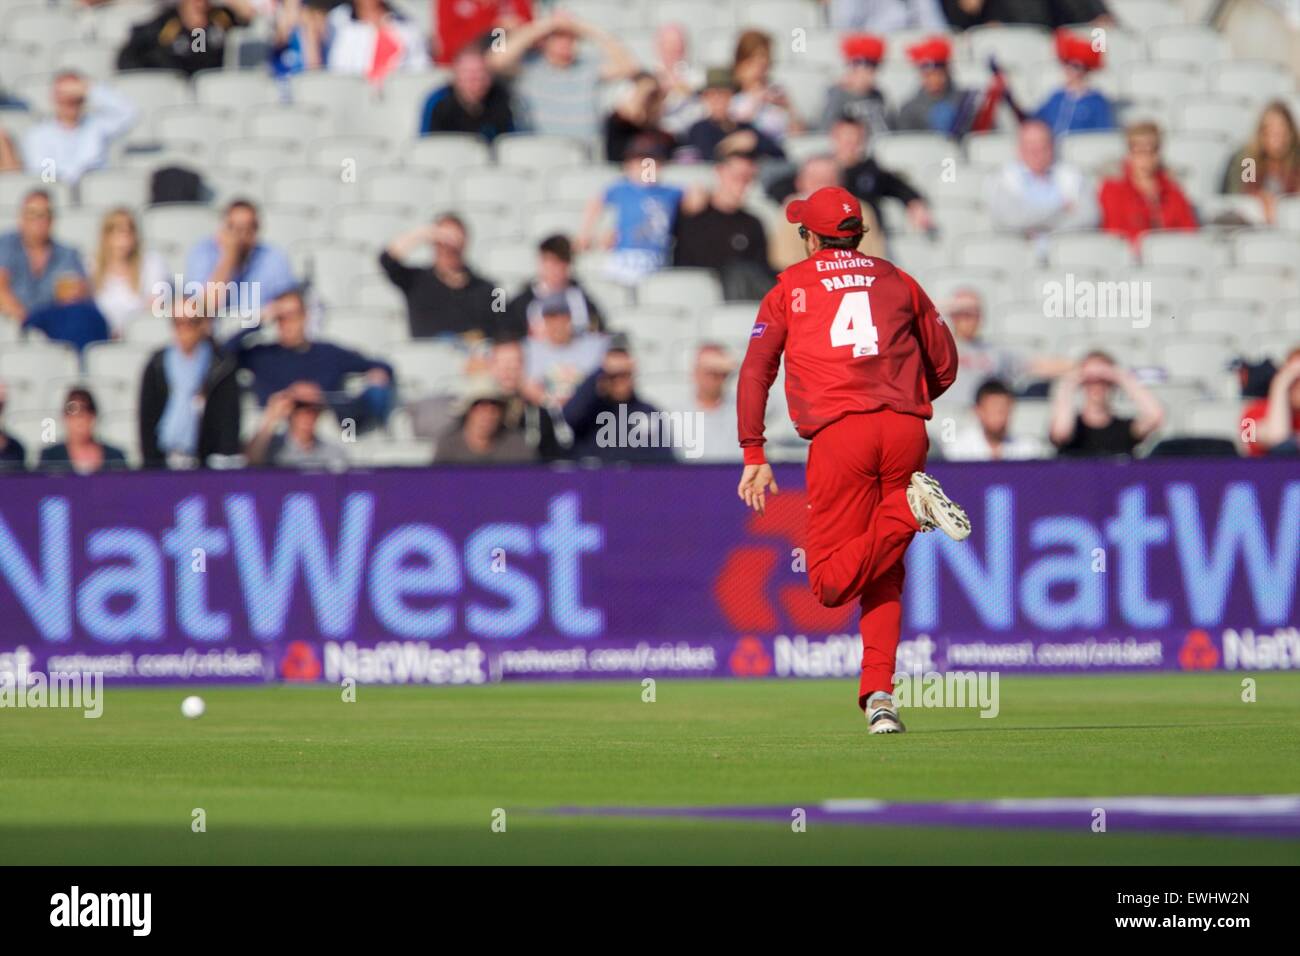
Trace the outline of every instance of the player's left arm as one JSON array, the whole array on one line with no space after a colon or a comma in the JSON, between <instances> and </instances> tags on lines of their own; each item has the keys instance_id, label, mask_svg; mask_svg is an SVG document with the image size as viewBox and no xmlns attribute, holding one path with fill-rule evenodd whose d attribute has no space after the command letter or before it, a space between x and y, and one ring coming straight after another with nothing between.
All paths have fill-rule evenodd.
<instances>
[{"instance_id":1,"label":"player's left arm","mask_svg":"<svg viewBox=\"0 0 1300 956\"><path fill-rule=\"evenodd\" d=\"M899 275L908 287L911 294L916 333L921 344L928 392L928 400L932 401L947 391L956 380L958 365L957 349L954 337L931 300L913 277L899 269Z\"/></svg>"},{"instance_id":2,"label":"player's left arm","mask_svg":"<svg viewBox=\"0 0 1300 956\"><path fill-rule=\"evenodd\" d=\"M761 513L765 510L767 490L774 494L779 491L770 466L766 461L764 450L765 417L768 395L778 372L788 330L784 287L779 282L762 301L751 335L749 345L738 375L737 398L738 437L744 456L744 467L737 494L746 505Z\"/></svg>"}]
</instances>

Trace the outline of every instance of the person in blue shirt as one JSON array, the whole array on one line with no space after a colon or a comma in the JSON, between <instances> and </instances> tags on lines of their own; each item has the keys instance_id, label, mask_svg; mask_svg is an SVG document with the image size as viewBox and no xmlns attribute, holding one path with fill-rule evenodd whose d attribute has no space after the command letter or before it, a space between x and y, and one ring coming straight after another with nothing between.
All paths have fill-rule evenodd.
<instances>
[{"instance_id":1,"label":"person in blue shirt","mask_svg":"<svg viewBox=\"0 0 1300 956\"><path fill-rule=\"evenodd\" d=\"M1048 124L1056 137L1072 132L1114 129L1116 124L1111 103L1102 93L1090 87L1089 76L1092 71L1100 69L1103 63L1103 54L1088 40L1063 29L1056 32L1056 50L1064 68L1065 82L1062 88L1054 92L1040 107L1033 117Z\"/></svg>"},{"instance_id":2,"label":"person in blue shirt","mask_svg":"<svg viewBox=\"0 0 1300 956\"><path fill-rule=\"evenodd\" d=\"M611 280L633 286L642 278L666 265L671 251L671 242L683 195L681 188L658 183L658 166L666 157L662 147L639 135L628 149L623 166L623 176L588 203L577 242L579 250L593 249L597 224L606 207L613 212L614 222L613 234L605 242L610 251L606 264L606 272Z\"/></svg>"},{"instance_id":3,"label":"person in blue shirt","mask_svg":"<svg viewBox=\"0 0 1300 956\"><path fill-rule=\"evenodd\" d=\"M332 343L311 340L307 333L307 318L302 294L295 289L284 293L271 303L268 312L275 323L276 341L259 343L258 328L242 332L227 343L227 349L235 354L240 368L249 370L253 375L252 389L260 404L265 406L272 396L299 382L311 382L318 386L341 423L352 420L358 433L383 424L393 406L394 374L390 365ZM345 379L353 374L364 375L364 387L358 395L345 391Z\"/></svg>"},{"instance_id":4,"label":"person in blue shirt","mask_svg":"<svg viewBox=\"0 0 1300 956\"><path fill-rule=\"evenodd\" d=\"M259 219L257 207L248 199L235 199L226 206L221 225L215 235L201 240L192 247L186 260L184 276L187 286L191 283L203 283L207 313L217 318L234 314L242 319L256 318L258 308L298 286L288 255L278 248L258 241Z\"/></svg>"},{"instance_id":5,"label":"person in blue shirt","mask_svg":"<svg viewBox=\"0 0 1300 956\"><path fill-rule=\"evenodd\" d=\"M0 235L0 312L23 324L31 313L55 304L57 300L56 287L79 279L84 285L86 274L77 250L53 240L52 235L54 216L49 193L41 189L32 189L22 199L17 230Z\"/></svg>"}]
</instances>

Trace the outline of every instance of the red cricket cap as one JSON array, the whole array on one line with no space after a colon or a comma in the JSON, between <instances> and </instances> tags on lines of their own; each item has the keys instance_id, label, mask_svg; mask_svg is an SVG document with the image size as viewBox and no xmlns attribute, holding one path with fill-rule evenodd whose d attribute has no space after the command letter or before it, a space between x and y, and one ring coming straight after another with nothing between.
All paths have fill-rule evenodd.
<instances>
[{"instance_id":1,"label":"red cricket cap","mask_svg":"<svg viewBox=\"0 0 1300 956\"><path fill-rule=\"evenodd\" d=\"M906 52L909 58L918 65L928 63L947 64L951 57L951 43L943 36L932 36L907 48Z\"/></svg>"},{"instance_id":2,"label":"red cricket cap","mask_svg":"<svg viewBox=\"0 0 1300 956\"><path fill-rule=\"evenodd\" d=\"M788 222L801 224L815 234L830 237L851 237L859 230L853 229L841 229L839 224L848 218L855 217L861 220L862 212L859 200L848 191L840 187L823 187L812 193L807 199L790 201L785 212Z\"/></svg>"},{"instance_id":3,"label":"red cricket cap","mask_svg":"<svg viewBox=\"0 0 1300 956\"><path fill-rule=\"evenodd\" d=\"M1101 52L1094 49L1090 41L1070 32L1069 30L1061 29L1056 32L1055 41L1057 55L1061 62L1077 64L1086 70L1096 70L1102 66L1103 56Z\"/></svg>"},{"instance_id":4,"label":"red cricket cap","mask_svg":"<svg viewBox=\"0 0 1300 956\"><path fill-rule=\"evenodd\" d=\"M841 49L846 61L866 61L879 64L883 59L885 47L883 39L876 35L864 33L847 34L842 40Z\"/></svg>"}]
</instances>

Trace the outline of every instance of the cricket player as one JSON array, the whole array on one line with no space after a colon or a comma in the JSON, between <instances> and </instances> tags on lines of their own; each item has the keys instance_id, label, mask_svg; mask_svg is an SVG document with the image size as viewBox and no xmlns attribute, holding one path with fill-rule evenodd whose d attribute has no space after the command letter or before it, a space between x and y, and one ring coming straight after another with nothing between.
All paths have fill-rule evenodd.
<instances>
[{"instance_id":1,"label":"cricket player","mask_svg":"<svg viewBox=\"0 0 1300 956\"><path fill-rule=\"evenodd\" d=\"M738 430L745 463L737 494L750 507L763 513L767 494L779 491L763 450L766 402L784 353L788 406L798 434L811 441L806 470L809 511L806 552L809 580L818 600L828 608L859 601L863 654L859 698L872 734L903 732L892 695L896 652L900 635L904 553L915 534L939 528L956 541L970 536L969 518L923 470L929 443L924 423L932 414L931 402L953 384L958 367L955 340L929 298L912 277L885 260L857 252L865 232L859 200L841 187L824 187L786 207L788 220L798 224L808 257L783 271L761 304L738 381Z\"/></svg>"}]
</instances>

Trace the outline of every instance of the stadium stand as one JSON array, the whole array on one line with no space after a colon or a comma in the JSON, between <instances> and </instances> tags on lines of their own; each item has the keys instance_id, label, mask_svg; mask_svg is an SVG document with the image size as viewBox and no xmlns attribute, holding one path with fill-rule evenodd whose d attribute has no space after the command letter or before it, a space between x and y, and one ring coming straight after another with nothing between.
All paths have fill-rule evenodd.
<instances>
[{"instance_id":1,"label":"stadium stand","mask_svg":"<svg viewBox=\"0 0 1300 956\"><path fill-rule=\"evenodd\" d=\"M412 341L405 297L380 267L379 254L398 238L450 212L467 227L464 265L443 269L434 238L407 249L406 266L431 269L450 290L474 274L494 286L496 314L537 276L536 243L554 233L578 237L585 207L620 178L620 167L604 161L605 136L579 139L529 127L526 115L490 143L474 133L419 134L423 104L456 70L413 55L401 39L419 35L439 63L439 32L429 0L311 0L296 7L299 17L317 17L327 37L363 24L402 51L344 64L338 50L314 49L278 0L31 2L7 12L0 47L0 234L15 230L33 189L50 196L53 240L79 251L86 297L140 273L138 254L119 267L104 251L100 225L114 208L134 214L139 248L160 256L174 282L206 279L183 274L194 244L216 234L230 201L243 198L257 207L257 246L284 252L306 293L313 337L387 359L396 373L397 408L385 427L359 438L347 457L356 465L415 465L432 461L434 442L411 431L411 409L467 393L484 378L494 333ZM1044 23L977 25L950 31L949 83L991 109L989 124L956 118L926 130L872 129L868 153L924 197L928 219L891 197L880 201L883 253L916 276L942 308L963 289L979 294L984 319L962 356L1006 353L998 368L1019 395L1013 426L1046 441L1050 390L1065 364L1097 350L1112 354L1168 412L1138 451L1177 435L1242 439L1240 361L1283 363L1300 342L1300 84L1296 57L1266 59L1235 41L1219 6L1184 0L1046 3L1099 57L1096 68L1061 61L1062 40ZM615 49L635 59L662 92L629 132L643 137L673 126L678 143L704 114L698 94L707 70L727 69L735 83L728 150L774 143L744 204L774 245L787 229L781 209L803 165L831 154L824 104L846 68L868 71L888 119L918 92L918 72L907 50L927 35L921 28L889 31L878 63L844 63L834 0L724 0L708 5L668 0L535 1L536 21L549 24L531 60L533 95L574 99L574 84L598 83L599 129L630 81L604 78ZM673 224L646 222L663 231L663 257L639 281L611 267L627 250L595 243L577 253L573 272L604 315L607 333L623 333L636 361L640 397L663 408L684 408L698 349L715 341L740 360L762 289L736 285L725 254L714 268L673 266ZM132 424L144 362L171 341L171 309L153 310L80 351L0 315L0 379L8 388L3 425L26 444L32 466L41 448L40 432L71 383L82 381L96 394L106 439L140 464L139 436ZM151 19L169 11L185 29L213 29L218 8L234 19L222 36L225 66L186 74L184 62L119 71L118 51ZM1050 153L1039 182L1078 182L1080 200L1035 217L1016 204L1035 114L1048 118ZM710 159L685 149L655 163L655 180L690 207L714 184ZM1113 111L1113 127L1090 130L1038 109L1055 91L1087 88ZM128 130L92 128L105 90L129 102L136 114ZM969 423L970 408L940 400L932 428L934 453L944 454L944 423ZM784 416L773 416L769 438L776 456L799 457L800 446ZM769 60L732 62L746 30L767 35ZM84 79L84 103L56 103L57 85L72 73ZM1164 160L1158 176L1125 178L1151 148ZM1166 200L1172 187L1184 194L1195 218L1185 224ZM685 51L670 61L662 37L675 27L685 39ZM89 170L70 182L58 167L74 154ZM257 430L262 413L249 405L241 426L246 439ZM67 306L63 294L23 308ZM236 329L220 315L213 329L220 338ZM1281 19L1297 51L1300 24ZM240 321L260 324L266 300ZM1009 94L994 93L994 61ZM1130 127L1141 120L1155 123L1148 137ZM973 359L962 375L988 373ZM1098 202L1104 182L1117 203Z\"/></svg>"}]
</instances>

